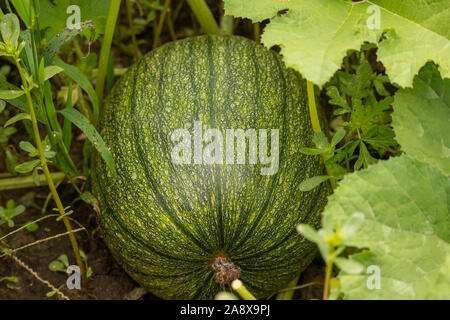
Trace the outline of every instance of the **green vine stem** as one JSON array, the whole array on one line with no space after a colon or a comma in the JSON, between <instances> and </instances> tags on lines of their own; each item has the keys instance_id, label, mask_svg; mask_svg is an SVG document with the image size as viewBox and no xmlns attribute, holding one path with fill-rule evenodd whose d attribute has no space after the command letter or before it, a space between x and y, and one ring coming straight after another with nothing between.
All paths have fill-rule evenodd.
<instances>
[{"instance_id":1,"label":"green vine stem","mask_svg":"<svg viewBox=\"0 0 450 320\"><path fill-rule=\"evenodd\" d=\"M307 91L310 117L314 133L321 132L321 128L317 110L315 98L314 84L311 81L307 80ZM329 180L332 187L334 190L337 186L336 181L332 176L331 171L329 166L325 164L326 169L327 173L331 178ZM324 155L322 155L324 163L329 159Z\"/></svg>"},{"instance_id":2,"label":"green vine stem","mask_svg":"<svg viewBox=\"0 0 450 320\"><path fill-rule=\"evenodd\" d=\"M133 53L135 57L136 60L140 58L142 55L141 51L139 49L136 38L136 34L133 22L132 15L132 8L130 0L125 0L126 4L127 16L129 26L131 34L133 49Z\"/></svg>"},{"instance_id":3,"label":"green vine stem","mask_svg":"<svg viewBox=\"0 0 450 320\"><path fill-rule=\"evenodd\" d=\"M177 40L177 36L175 31L173 21L172 14L169 12L167 15L166 24L168 28L170 36L171 36L172 41L176 41Z\"/></svg>"},{"instance_id":4,"label":"green vine stem","mask_svg":"<svg viewBox=\"0 0 450 320\"><path fill-rule=\"evenodd\" d=\"M113 38L116 23L118 14L120 7L121 0L111 0L106 26L105 32L100 52L99 61L99 67L96 84L96 92L98 97L99 105L102 106L103 104L104 90L106 76L110 50ZM99 110L102 112L102 109Z\"/></svg>"},{"instance_id":5,"label":"green vine stem","mask_svg":"<svg viewBox=\"0 0 450 320\"><path fill-rule=\"evenodd\" d=\"M253 25L254 41L258 43L260 43L260 23L258 22L254 23Z\"/></svg>"},{"instance_id":6,"label":"green vine stem","mask_svg":"<svg viewBox=\"0 0 450 320\"><path fill-rule=\"evenodd\" d=\"M233 16L227 15L225 15L221 17L220 26L220 33L223 35L231 35L233 34L234 24L234 20Z\"/></svg>"},{"instance_id":7,"label":"green vine stem","mask_svg":"<svg viewBox=\"0 0 450 320\"><path fill-rule=\"evenodd\" d=\"M289 291L285 291L278 293L275 299L278 300L292 300L293 296L295 292L294 290L287 290ZM287 284L287 288L291 288L296 286L299 280L300 276L300 274L293 279Z\"/></svg>"},{"instance_id":8,"label":"green vine stem","mask_svg":"<svg viewBox=\"0 0 450 320\"><path fill-rule=\"evenodd\" d=\"M25 188L36 187L35 179L30 175L26 176L14 177L0 179L0 191L19 189ZM65 178L65 173L61 172L57 172L55 173L50 173L52 180L57 184ZM37 179L41 185L39 186L48 185L47 180L45 175L38 175Z\"/></svg>"},{"instance_id":9,"label":"green vine stem","mask_svg":"<svg viewBox=\"0 0 450 320\"><path fill-rule=\"evenodd\" d=\"M171 1L169 0L165 0L165 2L162 11L160 15L160 19L159 19L156 31L155 36L153 43L153 49L154 49L159 45L160 41L160 35L162 31L162 27L163 28L166 15L169 10Z\"/></svg>"},{"instance_id":10,"label":"green vine stem","mask_svg":"<svg viewBox=\"0 0 450 320\"><path fill-rule=\"evenodd\" d=\"M327 261L325 271L325 276L323 292L323 300L328 300L330 283L331 275L332 274L333 260L329 260L331 261Z\"/></svg>"},{"instance_id":11,"label":"green vine stem","mask_svg":"<svg viewBox=\"0 0 450 320\"><path fill-rule=\"evenodd\" d=\"M59 212L62 217L62 219L68 233L77 263L84 283L87 281L83 263L81 258L77 241L72 231L72 227L68 219L63 205L58 194L50 172L47 165L47 161L45 157L41 139L40 136L37 120L31 95L32 86L30 86L25 76L20 63L19 57L15 56L15 63L22 81L29 108L34 136L37 149L39 153L40 162L50 190Z\"/></svg>"},{"instance_id":12,"label":"green vine stem","mask_svg":"<svg viewBox=\"0 0 450 320\"><path fill-rule=\"evenodd\" d=\"M219 34L220 29L211 11L204 0L187 0L188 3L205 33L210 34Z\"/></svg>"},{"instance_id":13,"label":"green vine stem","mask_svg":"<svg viewBox=\"0 0 450 320\"><path fill-rule=\"evenodd\" d=\"M232 289L236 291L244 300L256 300L256 298L250 293L241 280L237 279L231 283Z\"/></svg>"}]
</instances>

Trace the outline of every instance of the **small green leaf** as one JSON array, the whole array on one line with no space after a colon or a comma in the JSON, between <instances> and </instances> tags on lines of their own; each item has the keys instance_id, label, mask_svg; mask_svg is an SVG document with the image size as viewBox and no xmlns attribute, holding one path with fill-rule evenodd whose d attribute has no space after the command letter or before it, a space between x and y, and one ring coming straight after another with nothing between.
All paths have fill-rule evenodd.
<instances>
[{"instance_id":1,"label":"small green leaf","mask_svg":"<svg viewBox=\"0 0 450 320\"><path fill-rule=\"evenodd\" d=\"M0 278L0 282L4 281L8 281L13 283L17 283L19 281L18 277L12 276L6 276L8 277L4 277Z\"/></svg>"},{"instance_id":2,"label":"small green leaf","mask_svg":"<svg viewBox=\"0 0 450 320\"><path fill-rule=\"evenodd\" d=\"M26 141L20 141L19 143L19 147L23 150L31 154L33 154L36 150L35 148L30 142Z\"/></svg>"},{"instance_id":3,"label":"small green leaf","mask_svg":"<svg viewBox=\"0 0 450 320\"><path fill-rule=\"evenodd\" d=\"M8 90L0 89L0 99L8 100L11 99L15 99L21 96L25 93L23 90Z\"/></svg>"},{"instance_id":4,"label":"small green leaf","mask_svg":"<svg viewBox=\"0 0 450 320\"><path fill-rule=\"evenodd\" d=\"M324 176L315 176L307 179L301 182L300 187L299 185L300 190L305 192L313 189L323 182L329 179L330 177L331 176L327 176L323 175Z\"/></svg>"},{"instance_id":5,"label":"small green leaf","mask_svg":"<svg viewBox=\"0 0 450 320\"><path fill-rule=\"evenodd\" d=\"M366 168L370 165L376 163L377 161L370 153L367 148L365 144L361 141L359 145L360 147L360 152L357 160L354 167L356 171L362 167Z\"/></svg>"},{"instance_id":6,"label":"small green leaf","mask_svg":"<svg viewBox=\"0 0 450 320\"><path fill-rule=\"evenodd\" d=\"M61 67L53 65L50 66L46 67L45 66L44 73L44 80L47 80L51 78L55 75L63 71L63 70Z\"/></svg>"},{"instance_id":7,"label":"small green leaf","mask_svg":"<svg viewBox=\"0 0 450 320\"><path fill-rule=\"evenodd\" d=\"M36 159L38 160L33 160L25 162L16 166L15 169L16 172L21 173L26 173L31 172L34 168L40 164L40 160Z\"/></svg>"},{"instance_id":8,"label":"small green leaf","mask_svg":"<svg viewBox=\"0 0 450 320\"><path fill-rule=\"evenodd\" d=\"M299 224L296 228L298 233L299 233L303 236L310 241L315 243L318 244L324 242L323 238L319 235L315 229L310 226L306 224Z\"/></svg>"},{"instance_id":9,"label":"small green leaf","mask_svg":"<svg viewBox=\"0 0 450 320\"><path fill-rule=\"evenodd\" d=\"M88 278L92 276L93 275L93 271L91 267L88 267L87 271L86 272L86 277Z\"/></svg>"},{"instance_id":10,"label":"small green leaf","mask_svg":"<svg viewBox=\"0 0 450 320\"><path fill-rule=\"evenodd\" d=\"M72 137L72 125L71 121L66 118L64 118L63 125L63 138L64 144L67 150L70 150ZM72 82L70 82L69 85L66 101L66 108L72 108Z\"/></svg>"},{"instance_id":11,"label":"small green leaf","mask_svg":"<svg viewBox=\"0 0 450 320\"><path fill-rule=\"evenodd\" d=\"M55 157L57 153L54 151L45 151L44 154L45 158L50 159L54 158Z\"/></svg>"},{"instance_id":12,"label":"small green leaf","mask_svg":"<svg viewBox=\"0 0 450 320\"><path fill-rule=\"evenodd\" d=\"M300 152L307 155L318 155L323 153L327 151L318 149L311 148L300 148Z\"/></svg>"},{"instance_id":13,"label":"small green leaf","mask_svg":"<svg viewBox=\"0 0 450 320\"><path fill-rule=\"evenodd\" d=\"M87 257L84 251L80 249L79 251L81 259L83 259L81 260L85 262L87 261Z\"/></svg>"},{"instance_id":14,"label":"small green leaf","mask_svg":"<svg viewBox=\"0 0 450 320\"><path fill-rule=\"evenodd\" d=\"M18 113L7 121L4 125L5 128L10 125L15 123L19 121L26 120L31 120L31 116L29 114L25 113Z\"/></svg>"},{"instance_id":15,"label":"small green leaf","mask_svg":"<svg viewBox=\"0 0 450 320\"><path fill-rule=\"evenodd\" d=\"M387 76L380 74L379 73L375 79L374 79L373 83L378 94L382 96L389 96L390 94L386 89L384 85L384 83L389 83L389 79Z\"/></svg>"},{"instance_id":16,"label":"small green leaf","mask_svg":"<svg viewBox=\"0 0 450 320\"><path fill-rule=\"evenodd\" d=\"M346 221L341 229L341 231L343 234L342 238L344 239L351 236L359 230L363 224L365 220L365 217L363 213L359 212L356 212Z\"/></svg>"},{"instance_id":17,"label":"small green leaf","mask_svg":"<svg viewBox=\"0 0 450 320\"><path fill-rule=\"evenodd\" d=\"M77 67L65 63L59 59L55 59L54 64L64 69L65 73L69 77L79 85L88 95L91 102L92 102L93 108L94 119L98 121L99 112L99 108L97 95L92 85L89 80L84 74L79 71Z\"/></svg>"},{"instance_id":18,"label":"small green leaf","mask_svg":"<svg viewBox=\"0 0 450 320\"><path fill-rule=\"evenodd\" d=\"M6 102L4 100L0 100L0 113L3 112L6 106Z\"/></svg>"},{"instance_id":19,"label":"small green leaf","mask_svg":"<svg viewBox=\"0 0 450 320\"><path fill-rule=\"evenodd\" d=\"M100 154L104 160L111 171L115 173L114 166L114 162L111 154L109 150L104 142L102 138L93 125L79 112L73 108L68 108L58 111L60 113L66 118L70 120L74 124L83 131L88 139L94 146Z\"/></svg>"},{"instance_id":20,"label":"small green leaf","mask_svg":"<svg viewBox=\"0 0 450 320\"><path fill-rule=\"evenodd\" d=\"M53 260L55 261L50 262L49 266L49 270L56 272L58 271L61 272L66 272L66 268L67 269L62 262L58 260Z\"/></svg>"},{"instance_id":21,"label":"small green leaf","mask_svg":"<svg viewBox=\"0 0 450 320\"><path fill-rule=\"evenodd\" d=\"M47 292L46 295L47 297L51 297L55 295L57 292L56 290L52 290L54 291Z\"/></svg>"},{"instance_id":22,"label":"small green leaf","mask_svg":"<svg viewBox=\"0 0 450 320\"><path fill-rule=\"evenodd\" d=\"M333 177L337 179L341 179L346 173L346 170L338 164L333 162L328 165L329 171L329 172Z\"/></svg>"},{"instance_id":23,"label":"small green leaf","mask_svg":"<svg viewBox=\"0 0 450 320\"><path fill-rule=\"evenodd\" d=\"M4 15L0 22L0 29L2 37L4 42L9 44L10 46L14 48L15 47L19 37L20 33L20 25L19 20L15 14L11 14L9 13L5 15Z\"/></svg>"},{"instance_id":24,"label":"small green leaf","mask_svg":"<svg viewBox=\"0 0 450 320\"><path fill-rule=\"evenodd\" d=\"M25 211L25 207L22 205L18 205L18 206L14 208L11 215L10 216L11 218L16 216L24 212Z\"/></svg>"},{"instance_id":25,"label":"small green leaf","mask_svg":"<svg viewBox=\"0 0 450 320\"><path fill-rule=\"evenodd\" d=\"M331 86L327 88L327 94L330 98L329 103L333 105L340 106L341 108L334 111L334 115L338 115L352 112L345 97L340 94L336 86Z\"/></svg>"},{"instance_id":26,"label":"small green leaf","mask_svg":"<svg viewBox=\"0 0 450 320\"><path fill-rule=\"evenodd\" d=\"M355 261L348 259L338 257L336 258L335 259L335 263L339 268L340 269L346 273L351 274L360 274L363 270L363 266L359 263Z\"/></svg>"},{"instance_id":27,"label":"small green leaf","mask_svg":"<svg viewBox=\"0 0 450 320\"><path fill-rule=\"evenodd\" d=\"M44 73L45 67L44 58L41 58L41 60L39 64L38 73L39 84L42 85L44 84Z\"/></svg>"},{"instance_id":28,"label":"small green leaf","mask_svg":"<svg viewBox=\"0 0 450 320\"><path fill-rule=\"evenodd\" d=\"M5 152L6 154L6 167L9 173L10 173L13 175L17 175L15 168L19 163L16 154L12 152L9 148L6 148Z\"/></svg>"},{"instance_id":29,"label":"small green leaf","mask_svg":"<svg viewBox=\"0 0 450 320\"><path fill-rule=\"evenodd\" d=\"M334 135L331 142L331 146L335 146L345 137L346 133L345 129L341 128L334 134Z\"/></svg>"},{"instance_id":30,"label":"small green leaf","mask_svg":"<svg viewBox=\"0 0 450 320\"><path fill-rule=\"evenodd\" d=\"M34 231L38 230L39 226L37 223L30 223L32 224L28 224L26 227L26 229L30 232L36 232Z\"/></svg>"},{"instance_id":31,"label":"small green leaf","mask_svg":"<svg viewBox=\"0 0 450 320\"><path fill-rule=\"evenodd\" d=\"M68 258L66 254L62 254L58 259L66 268L69 266L69 262Z\"/></svg>"},{"instance_id":32,"label":"small green leaf","mask_svg":"<svg viewBox=\"0 0 450 320\"><path fill-rule=\"evenodd\" d=\"M313 140L316 145L318 149L322 149L322 150L326 149L326 148L328 144L328 140L325 134L321 131L317 132L315 132L314 135Z\"/></svg>"}]
</instances>

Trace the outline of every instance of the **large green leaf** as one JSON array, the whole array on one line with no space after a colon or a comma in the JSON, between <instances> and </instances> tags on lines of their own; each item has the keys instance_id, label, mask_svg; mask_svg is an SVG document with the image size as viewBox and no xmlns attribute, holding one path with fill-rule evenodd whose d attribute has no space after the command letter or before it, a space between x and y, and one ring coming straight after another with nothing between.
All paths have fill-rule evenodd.
<instances>
[{"instance_id":1,"label":"large green leaf","mask_svg":"<svg viewBox=\"0 0 450 320\"><path fill-rule=\"evenodd\" d=\"M393 118L393 124L395 131L397 140L401 145L403 150L411 156L420 160L429 162L438 166L446 175L450 175L450 79L443 80L435 66L430 63L420 71L419 75L415 77L413 89L402 89L397 92L395 96Z\"/></svg>"},{"instance_id":2,"label":"large green leaf","mask_svg":"<svg viewBox=\"0 0 450 320\"><path fill-rule=\"evenodd\" d=\"M450 289L439 284L444 281L449 282L448 274L450 249L450 181L435 166L404 156L380 162L366 169L346 176L330 199L324 213L324 224L344 225L354 212L362 212L365 217L363 226L354 234L345 238L345 245L368 250L351 257L365 266L365 270L372 265L379 268L381 277L380 289L369 289L367 285L368 274L352 275L341 272L340 277L344 299L403 299L450 298Z\"/></svg>"},{"instance_id":3,"label":"large green leaf","mask_svg":"<svg viewBox=\"0 0 450 320\"><path fill-rule=\"evenodd\" d=\"M46 30L46 35L47 39L51 39L68 26L68 19L70 23L76 21L70 17L77 13L73 6L77 6L79 8L80 18L80 22L93 21L97 34L102 34L104 32L110 4L110 0L40 0L40 15L39 19L40 27Z\"/></svg>"},{"instance_id":4,"label":"large green leaf","mask_svg":"<svg viewBox=\"0 0 450 320\"><path fill-rule=\"evenodd\" d=\"M261 41L267 46L279 45L287 65L298 70L308 79L321 86L340 68L342 60L349 49L359 50L364 41L379 43L378 56L385 66L391 81L403 86L410 86L414 76L429 58L439 64L444 77L450 76L450 2L446 0L429 0L425 1L409 0L396 1L388 0L378 0L355 2L343 0L316 0L312 1L294 0L287 1L277 0L225 0L225 10L227 14L259 21L270 18L271 22L266 27ZM373 22L377 12L379 12L379 29ZM287 9L286 13L277 16L278 11ZM381 38L384 31L386 36Z\"/></svg>"}]
</instances>

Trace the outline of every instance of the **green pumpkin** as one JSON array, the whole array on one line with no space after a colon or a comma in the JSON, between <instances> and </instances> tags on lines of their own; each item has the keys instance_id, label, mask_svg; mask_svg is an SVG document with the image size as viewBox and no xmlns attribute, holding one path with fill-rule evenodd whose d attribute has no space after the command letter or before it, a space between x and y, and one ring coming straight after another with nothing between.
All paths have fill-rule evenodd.
<instances>
[{"instance_id":1,"label":"green pumpkin","mask_svg":"<svg viewBox=\"0 0 450 320\"><path fill-rule=\"evenodd\" d=\"M313 133L309 118L305 80L295 71L286 68L277 54L250 40L235 36L202 36L169 43L151 52L133 66L115 85L106 103L100 125L100 133L114 156L116 174L111 174L98 154L94 159L92 184L101 207L100 226L106 243L115 257L132 278L155 295L167 299L210 299L223 290L231 290L230 281L239 277L254 295L264 297L283 287L308 265L315 255L315 246L297 233L294 226L303 222L317 227L330 188L323 184L309 192L299 191L299 185L306 178L323 174L324 168L319 157L305 156L298 149L311 145ZM249 137L239 146L239 138L227 140L228 129L247 133ZM253 147L253 133L256 133L257 153ZM261 144L265 131L267 144Z\"/></svg>"}]
</instances>

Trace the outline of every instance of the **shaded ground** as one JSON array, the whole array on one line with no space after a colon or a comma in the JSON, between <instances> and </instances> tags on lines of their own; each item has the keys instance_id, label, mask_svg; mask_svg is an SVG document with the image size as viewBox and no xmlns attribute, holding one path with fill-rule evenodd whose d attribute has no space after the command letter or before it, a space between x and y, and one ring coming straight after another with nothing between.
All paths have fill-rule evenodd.
<instances>
[{"instance_id":1,"label":"shaded ground","mask_svg":"<svg viewBox=\"0 0 450 320\"><path fill-rule=\"evenodd\" d=\"M48 266L51 261L55 260L62 254L67 254L70 264L76 264L71 247L67 236L59 237L20 251L16 255L44 279L50 282L56 287L62 286L64 293L71 299L123 299L125 295L138 285L128 276L114 260L99 236L94 216L89 208L79 201L74 206L73 218L80 222L88 231L81 231L77 237L80 245L86 253L89 266L93 269L94 275L88 280L88 286L86 290L68 290L65 284L67 277L64 273L50 271ZM45 294L51 290L47 286L39 281L25 269L9 257L0 259L0 278L7 276L15 276L19 278L19 283L13 283L5 281L0 282L0 299L48 299ZM15 248L47 237L65 232L63 222L50 218L40 223L38 231L32 232L24 230L9 238L10 247ZM41 213L36 209L29 209L17 219L16 223L21 224L40 217ZM2 199L19 198L23 195L23 191L4 193ZM38 195L47 195L47 187L37 188ZM71 187L67 185L59 188L60 192L70 191ZM75 199L74 194L68 199ZM76 224L72 223L75 229ZM55 296L49 299L55 299Z\"/></svg>"}]
</instances>

